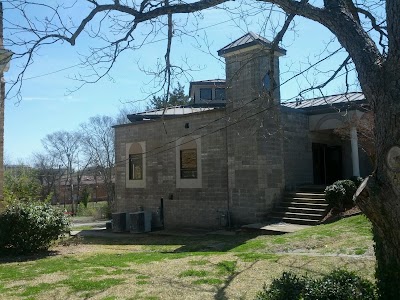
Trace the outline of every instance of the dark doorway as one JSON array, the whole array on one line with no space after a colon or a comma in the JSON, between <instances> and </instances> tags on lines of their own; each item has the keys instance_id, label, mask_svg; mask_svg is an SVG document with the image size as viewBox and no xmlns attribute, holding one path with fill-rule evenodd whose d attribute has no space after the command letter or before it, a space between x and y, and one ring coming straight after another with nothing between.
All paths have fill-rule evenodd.
<instances>
[{"instance_id":1,"label":"dark doorway","mask_svg":"<svg viewBox=\"0 0 400 300\"><path fill-rule=\"evenodd\" d=\"M342 179L342 150L341 146L329 146L326 144L316 143L312 143L313 160L313 164L314 184L323 185L333 184L332 183L337 180Z\"/></svg>"}]
</instances>

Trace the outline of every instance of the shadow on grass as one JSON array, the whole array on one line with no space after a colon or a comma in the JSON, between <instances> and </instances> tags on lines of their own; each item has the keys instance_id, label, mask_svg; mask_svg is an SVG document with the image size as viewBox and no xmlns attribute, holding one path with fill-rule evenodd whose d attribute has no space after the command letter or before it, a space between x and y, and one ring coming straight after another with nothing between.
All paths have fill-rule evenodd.
<instances>
[{"instance_id":1,"label":"shadow on grass","mask_svg":"<svg viewBox=\"0 0 400 300\"><path fill-rule=\"evenodd\" d=\"M78 240L80 244L105 245L127 245L150 246L171 246L171 252L177 253L182 252L225 252L237 247L258 236L256 233L241 233L229 235L209 234L195 232L197 233L190 235L186 234L178 235L179 234L170 235L161 233L140 234L116 233L104 232L107 234L101 234L100 232L93 234L93 231L87 230L83 230L79 235L72 238Z\"/></svg>"},{"instance_id":2,"label":"shadow on grass","mask_svg":"<svg viewBox=\"0 0 400 300\"><path fill-rule=\"evenodd\" d=\"M51 257L55 256L59 254L57 251L40 251L42 252L31 254L14 254L7 252L0 252L0 264L5 263L23 262L39 260L44 258Z\"/></svg>"}]
</instances>

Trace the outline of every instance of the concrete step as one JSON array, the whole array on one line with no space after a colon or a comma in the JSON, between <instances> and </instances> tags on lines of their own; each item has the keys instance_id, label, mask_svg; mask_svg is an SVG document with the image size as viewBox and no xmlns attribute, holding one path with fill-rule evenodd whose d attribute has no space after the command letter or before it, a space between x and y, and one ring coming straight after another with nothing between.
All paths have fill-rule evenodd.
<instances>
[{"instance_id":1,"label":"concrete step","mask_svg":"<svg viewBox=\"0 0 400 300\"><path fill-rule=\"evenodd\" d=\"M275 222L282 222L291 224L308 225L318 225L319 223L319 221L310 219L302 219L286 217L281 218L279 217L272 217L271 219Z\"/></svg>"},{"instance_id":2,"label":"concrete step","mask_svg":"<svg viewBox=\"0 0 400 300\"><path fill-rule=\"evenodd\" d=\"M296 192L285 192L283 200L274 210L271 215L271 217L274 221L281 222L304 225L315 225L319 223L327 213L329 206L325 199L325 186L317 186L311 185L299 187Z\"/></svg>"},{"instance_id":3,"label":"concrete step","mask_svg":"<svg viewBox=\"0 0 400 300\"><path fill-rule=\"evenodd\" d=\"M320 215L322 218L326 213L326 209L324 208L306 208L289 206L283 207L285 206L280 206L276 208L276 212L289 212L294 213L311 214Z\"/></svg>"},{"instance_id":4,"label":"concrete step","mask_svg":"<svg viewBox=\"0 0 400 300\"><path fill-rule=\"evenodd\" d=\"M321 199L325 199L325 193L314 193L296 192L287 192L289 193L285 193L284 197L304 198L312 198Z\"/></svg>"},{"instance_id":5,"label":"concrete step","mask_svg":"<svg viewBox=\"0 0 400 300\"><path fill-rule=\"evenodd\" d=\"M284 197L284 201L287 202L300 202L317 203L326 203L325 199L308 198L298 197Z\"/></svg>"},{"instance_id":6,"label":"concrete step","mask_svg":"<svg viewBox=\"0 0 400 300\"><path fill-rule=\"evenodd\" d=\"M328 203L315 203L309 202L291 201L284 201L280 203L280 206L285 207L290 207L303 208L308 209L306 208L315 209L322 209L327 210L328 206L329 206Z\"/></svg>"},{"instance_id":7,"label":"concrete step","mask_svg":"<svg viewBox=\"0 0 400 300\"><path fill-rule=\"evenodd\" d=\"M285 217L299 219L306 219L320 221L322 218L323 217L319 214L298 213L294 212L287 212L289 211L281 212L276 211L271 215L274 217L280 217L284 218Z\"/></svg>"}]
</instances>

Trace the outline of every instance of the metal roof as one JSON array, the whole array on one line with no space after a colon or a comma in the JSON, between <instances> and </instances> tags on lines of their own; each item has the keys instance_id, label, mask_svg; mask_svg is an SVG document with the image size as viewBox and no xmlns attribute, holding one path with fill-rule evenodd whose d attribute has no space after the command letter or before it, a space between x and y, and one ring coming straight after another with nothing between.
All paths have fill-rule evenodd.
<instances>
[{"instance_id":1,"label":"metal roof","mask_svg":"<svg viewBox=\"0 0 400 300\"><path fill-rule=\"evenodd\" d=\"M295 109L313 114L318 113L329 112L332 107L339 108L348 108L357 105L361 108L366 102L365 96L360 92L354 92L350 93L309 99L300 99L290 102L282 102L281 105L288 108ZM147 120L158 119L163 116L166 118L173 118L173 117L214 110L224 106L206 106L208 107L200 106L172 106L165 109L155 109L126 116L131 122L135 122Z\"/></svg>"},{"instance_id":2,"label":"metal roof","mask_svg":"<svg viewBox=\"0 0 400 300\"><path fill-rule=\"evenodd\" d=\"M297 99L296 101L288 102L282 102L281 105L288 108L299 109L307 111L320 111L332 107L337 107L342 108L357 105L364 104L366 101L364 94L360 92L353 92L349 93L315 98L309 99Z\"/></svg>"},{"instance_id":3,"label":"metal roof","mask_svg":"<svg viewBox=\"0 0 400 300\"><path fill-rule=\"evenodd\" d=\"M146 120L157 119L163 116L168 118L171 117L184 115L202 112L209 111L217 108L215 107L201 107L181 106L174 106L168 107L164 110L164 108L160 109L156 109L143 112L134 114L131 114L127 116L130 121L133 122Z\"/></svg>"},{"instance_id":4,"label":"metal roof","mask_svg":"<svg viewBox=\"0 0 400 300\"><path fill-rule=\"evenodd\" d=\"M227 53L231 52L248 47L254 45L260 45L270 47L272 43L272 42L265 38L259 35L252 32L248 32L248 33L244 35L238 39L227 45L219 50L218 51L218 55L222 56ZM286 54L286 50L282 48L278 47L279 48L275 51L284 55Z\"/></svg>"},{"instance_id":5,"label":"metal roof","mask_svg":"<svg viewBox=\"0 0 400 300\"><path fill-rule=\"evenodd\" d=\"M197 84L196 85L208 84L207 85L217 84L215 85L225 84L226 80L224 79L212 79L208 80L194 81L190 82L191 86L193 83L193 85Z\"/></svg>"}]
</instances>

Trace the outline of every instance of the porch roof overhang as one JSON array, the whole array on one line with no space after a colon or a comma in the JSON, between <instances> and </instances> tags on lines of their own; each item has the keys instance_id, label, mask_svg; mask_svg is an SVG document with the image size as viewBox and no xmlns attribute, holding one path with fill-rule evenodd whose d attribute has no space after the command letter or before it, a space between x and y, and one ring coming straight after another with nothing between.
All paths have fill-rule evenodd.
<instances>
[{"instance_id":1,"label":"porch roof overhang","mask_svg":"<svg viewBox=\"0 0 400 300\"><path fill-rule=\"evenodd\" d=\"M338 112L336 113L345 112L351 110L367 111L370 108L363 93L359 92L351 92L353 93L342 94L316 98L308 99L296 99L296 101L282 103L282 106L298 110L305 114L310 115L326 114L329 113Z\"/></svg>"}]
</instances>

